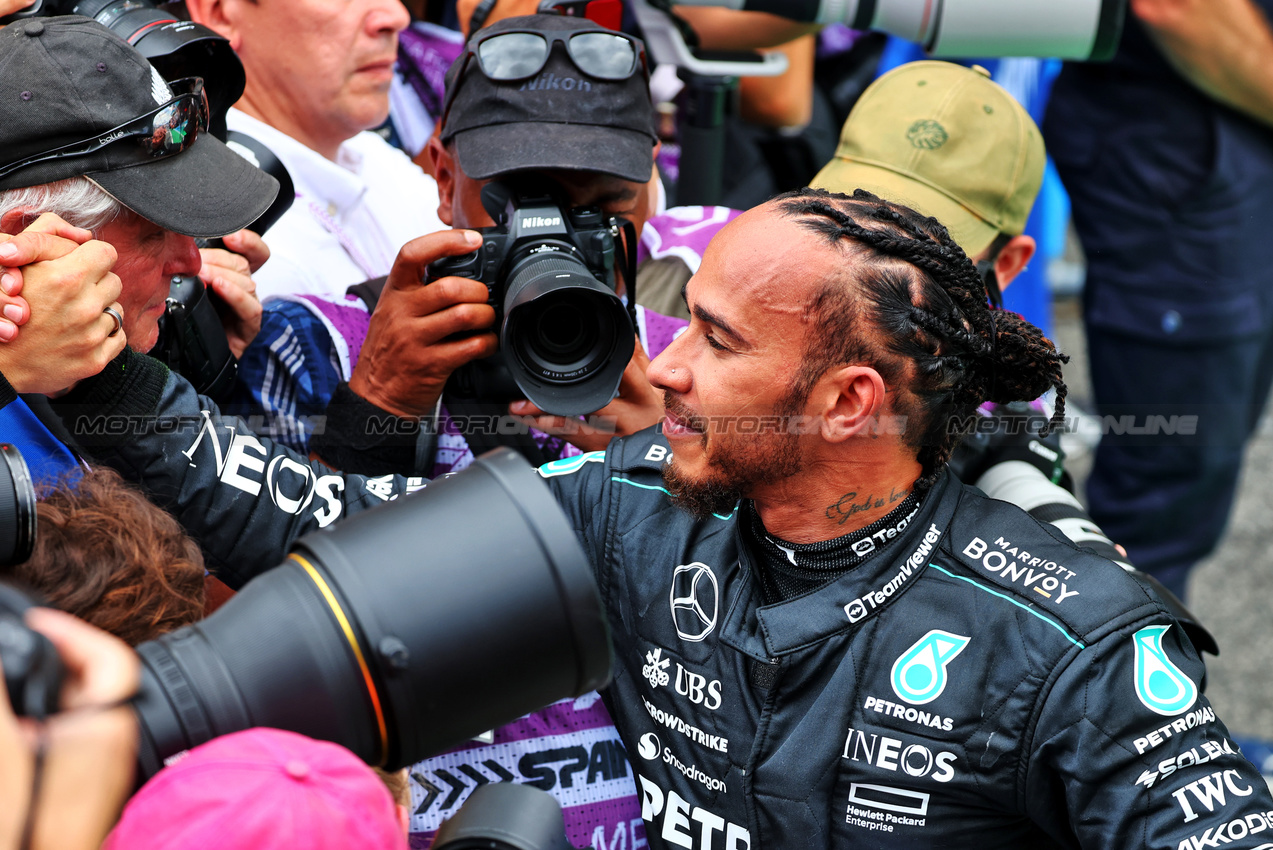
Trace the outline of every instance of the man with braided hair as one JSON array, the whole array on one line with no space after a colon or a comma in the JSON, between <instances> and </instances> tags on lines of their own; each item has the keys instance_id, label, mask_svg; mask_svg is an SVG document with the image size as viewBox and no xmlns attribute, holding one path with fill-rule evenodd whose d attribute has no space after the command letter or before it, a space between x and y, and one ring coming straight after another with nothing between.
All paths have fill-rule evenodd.
<instances>
[{"instance_id":1,"label":"man with braided hair","mask_svg":"<svg viewBox=\"0 0 1273 850\"><path fill-rule=\"evenodd\" d=\"M1196 847L1242 840L1273 827L1273 801L1254 767L1241 757L1198 688L1203 662L1161 603L1114 564L1076 547L1049 526L959 483L945 467L965 421L982 402L1029 400L1055 387L1058 422L1064 411L1063 359L1037 329L1016 316L987 309L985 288L973 265L937 222L861 191L852 197L805 189L745 213L721 232L684 290L692 324L650 366L649 379L666 394L663 428L612 442L607 451L541 467L593 559L612 620L618 671L606 699L633 761L651 847L816 847Z\"/></svg>"},{"instance_id":2,"label":"man with braided hair","mask_svg":"<svg viewBox=\"0 0 1273 850\"><path fill-rule=\"evenodd\" d=\"M615 677L603 695L632 763L648 845L654 848L986 847L1257 848L1273 833L1273 796L1201 694L1202 660L1161 601L1119 568L1017 509L963 485L946 468L961 422L983 401L1030 400L1052 386L1063 410L1062 358L1034 326L986 307L986 291L972 263L936 221L861 191L852 197L805 189L742 214L714 239L685 291L692 322L650 365L648 377L666 398L662 426L615 440L604 450L548 463L539 469L567 514L593 565L612 628ZM233 498L190 468L214 465L235 443L234 420L210 420L196 445L163 429L97 440L98 461L136 470L182 521L197 527L215 517L214 556L248 573L278 561L292 539L319 524L308 514L270 523L270 494ZM146 411L159 405L154 361L126 352L121 363L54 403L73 432L84 416ZM340 476L340 508L359 511L364 490L389 500L409 489L407 479ZM599 766L563 751L561 765L541 765L540 782L573 790ZM302 459L264 440L231 476L281 464L304 471ZM168 412L199 411L190 387L168 381L161 397Z\"/></svg>"}]
</instances>

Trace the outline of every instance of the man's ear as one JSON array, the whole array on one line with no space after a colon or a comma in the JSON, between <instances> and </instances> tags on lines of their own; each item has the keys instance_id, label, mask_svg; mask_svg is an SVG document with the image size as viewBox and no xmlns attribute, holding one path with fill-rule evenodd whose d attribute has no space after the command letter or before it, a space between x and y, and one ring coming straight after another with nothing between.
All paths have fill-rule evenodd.
<instances>
[{"instance_id":1,"label":"man's ear","mask_svg":"<svg viewBox=\"0 0 1273 850\"><path fill-rule=\"evenodd\" d=\"M1011 282L1022 272L1033 258L1037 250L1037 243L1033 237L1026 235L1019 235L1009 240L997 256L994 266L996 275L1001 291L1006 289Z\"/></svg>"},{"instance_id":2,"label":"man's ear","mask_svg":"<svg viewBox=\"0 0 1273 850\"><path fill-rule=\"evenodd\" d=\"M28 209L22 208L8 210L0 216L0 232L15 235L21 232L38 218L38 214Z\"/></svg>"},{"instance_id":3,"label":"man's ear","mask_svg":"<svg viewBox=\"0 0 1273 850\"><path fill-rule=\"evenodd\" d=\"M186 0L186 6L192 20L209 28L229 40L231 48L238 52L242 45L242 33L236 24L237 16L233 7L237 0Z\"/></svg>"},{"instance_id":4,"label":"man's ear","mask_svg":"<svg viewBox=\"0 0 1273 850\"><path fill-rule=\"evenodd\" d=\"M829 370L818 382L809 397L816 406L809 412L821 417L823 438L830 442L841 442L856 436L869 436L877 433L880 417L886 408L886 389L882 378L875 369L867 366L846 366Z\"/></svg>"},{"instance_id":5,"label":"man's ear","mask_svg":"<svg viewBox=\"0 0 1273 850\"><path fill-rule=\"evenodd\" d=\"M434 135L428 141L425 152L432 167L432 173L437 184L439 197L438 218L449 227L453 226L453 215L452 208L456 183L456 165L452 156L438 137Z\"/></svg>"}]
</instances>

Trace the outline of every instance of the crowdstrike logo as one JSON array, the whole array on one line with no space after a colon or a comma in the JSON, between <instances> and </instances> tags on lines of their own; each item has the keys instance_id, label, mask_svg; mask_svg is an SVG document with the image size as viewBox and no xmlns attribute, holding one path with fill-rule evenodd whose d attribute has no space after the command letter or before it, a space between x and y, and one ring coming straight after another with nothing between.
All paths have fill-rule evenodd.
<instances>
[{"instance_id":1,"label":"crowdstrike logo","mask_svg":"<svg viewBox=\"0 0 1273 850\"><path fill-rule=\"evenodd\" d=\"M908 649L895 661L891 673L892 688L899 698L913 705L923 705L931 702L939 697L947 684L946 666L970 643L970 638L939 630L932 630Z\"/></svg>"},{"instance_id":2,"label":"crowdstrike logo","mask_svg":"<svg viewBox=\"0 0 1273 850\"><path fill-rule=\"evenodd\" d=\"M687 723L677 716L656 707L642 696L642 701L648 713L657 723L684 736L694 743L722 753L728 753L729 740L722 736L709 734L697 727Z\"/></svg>"},{"instance_id":3,"label":"crowdstrike logo","mask_svg":"<svg viewBox=\"0 0 1273 850\"><path fill-rule=\"evenodd\" d=\"M717 622L719 589L716 577L709 566L700 562L675 567L670 594L670 607L674 625L680 639L692 642L703 641L713 630Z\"/></svg>"}]
</instances>

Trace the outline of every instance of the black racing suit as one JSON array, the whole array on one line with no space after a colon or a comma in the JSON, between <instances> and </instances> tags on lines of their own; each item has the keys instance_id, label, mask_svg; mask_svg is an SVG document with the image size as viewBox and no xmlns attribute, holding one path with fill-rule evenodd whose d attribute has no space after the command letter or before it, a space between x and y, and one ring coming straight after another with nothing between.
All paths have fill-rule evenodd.
<instances>
[{"instance_id":1,"label":"black racing suit","mask_svg":"<svg viewBox=\"0 0 1273 850\"><path fill-rule=\"evenodd\" d=\"M551 463L540 469L570 517L592 562L613 629L616 672L605 698L634 764L650 845L656 848L999 847L1273 848L1273 798L1256 769L1241 756L1198 688L1203 661L1160 603L1116 565L1076 547L1050 527L945 475L909 519L874 536L875 554L827 587L778 604L764 605L735 514L698 521L668 503L659 471L670 454L662 436L648 430L599 452ZM186 525L217 547L216 563L241 577L279 560L293 539L339 511L359 510L411 487L405 479L337 476L266 442L236 442L234 422L203 414L186 382L170 377L159 392L137 388L142 367L60 407L73 433L93 420L149 406L208 426L183 430L130 416L140 434L112 437L98 421L98 457L157 489Z\"/></svg>"}]
</instances>

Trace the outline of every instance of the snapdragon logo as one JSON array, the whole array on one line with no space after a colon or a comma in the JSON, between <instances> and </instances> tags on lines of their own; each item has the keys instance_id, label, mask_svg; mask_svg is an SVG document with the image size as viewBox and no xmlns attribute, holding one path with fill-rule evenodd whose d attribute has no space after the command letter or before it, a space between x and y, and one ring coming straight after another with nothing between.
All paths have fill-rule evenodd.
<instances>
[{"instance_id":1,"label":"snapdragon logo","mask_svg":"<svg viewBox=\"0 0 1273 850\"><path fill-rule=\"evenodd\" d=\"M1135 647L1135 686L1137 696L1144 705L1152 711L1163 716L1175 716L1183 713L1193 706L1198 697L1196 685L1168 657L1161 643L1162 636L1170 629L1170 625L1148 627L1138 630L1133 636Z\"/></svg>"},{"instance_id":2,"label":"snapdragon logo","mask_svg":"<svg viewBox=\"0 0 1273 850\"><path fill-rule=\"evenodd\" d=\"M971 638L939 630L932 630L897 658L893 666L891 680L894 691L901 700L914 705L926 704L938 698L947 684L946 666L964 650Z\"/></svg>"}]
</instances>

